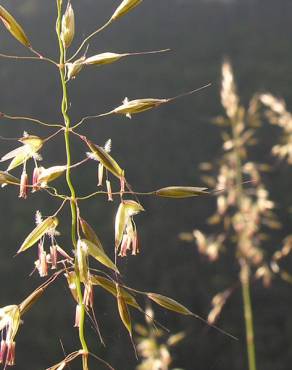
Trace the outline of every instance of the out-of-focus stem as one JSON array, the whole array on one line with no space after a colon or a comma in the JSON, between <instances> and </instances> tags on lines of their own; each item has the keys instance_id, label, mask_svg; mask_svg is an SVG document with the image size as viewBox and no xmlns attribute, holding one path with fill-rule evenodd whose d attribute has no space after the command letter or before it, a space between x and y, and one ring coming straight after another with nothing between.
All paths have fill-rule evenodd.
<instances>
[{"instance_id":1,"label":"out-of-focus stem","mask_svg":"<svg viewBox=\"0 0 292 370\"><path fill-rule=\"evenodd\" d=\"M256 358L255 349L254 332L253 317L251 300L250 287L250 267L248 261L243 258L240 261L241 270L240 271L240 280L242 289L243 305L245 324L246 341L248 358L249 370L256 370ZM240 152L240 148L238 131L236 129L236 119L231 123L233 140L234 142L234 151L236 167L236 178L237 200L237 206L239 211L241 210L241 206L243 194L243 187L242 164Z\"/></svg>"},{"instance_id":2,"label":"out-of-focus stem","mask_svg":"<svg viewBox=\"0 0 292 370\"><path fill-rule=\"evenodd\" d=\"M242 261L241 265L240 278L241 283L242 287L242 292L244 308L245 327L246 333L246 339L248 356L249 370L256 370L256 359L255 348L254 337L253 318L250 289L250 268L246 261Z\"/></svg>"},{"instance_id":3,"label":"out-of-focus stem","mask_svg":"<svg viewBox=\"0 0 292 370\"><path fill-rule=\"evenodd\" d=\"M67 112L68 106L68 94L65 76L65 52L61 37L62 0L57 0L58 15L56 29L58 37L60 53L60 59L59 66L63 95L61 108L65 126L64 133L67 161L66 180L71 193L71 197L70 201L72 222L71 225L71 236L74 249L77 249L77 240L76 236L77 222L77 207L75 190L71 178L71 158L70 135L70 118ZM75 280L80 310L79 337L84 353L83 358L83 370L87 370L88 368L87 362L88 356L88 347L85 339L84 332L85 308L83 303L83 299L80 279L78 270L76 268L76 282Z\"/></svg>"}]
</instances>

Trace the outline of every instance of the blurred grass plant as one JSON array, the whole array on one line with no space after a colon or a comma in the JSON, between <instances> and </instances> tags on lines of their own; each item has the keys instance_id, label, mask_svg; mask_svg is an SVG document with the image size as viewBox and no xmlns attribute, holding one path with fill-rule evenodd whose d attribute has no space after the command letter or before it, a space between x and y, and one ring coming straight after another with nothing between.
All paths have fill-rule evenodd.
<instances>
[{"instance_id":1,"label":"blurred grass plant","mask_svg":"<svg viewBox=\"0 0 292 370\"><path fill-rule=\"evenodd\" d=\"M226 114L214 119L214 123L222 127L223 152L217 167L209 163L202 163L200 168L206 172L203 178L208 185L216 189L217 210L209 219L209 224L217 227L221 232L206 236L201 230L194 230L192 234L186 233L181 234L182 239L196 242L199 253L206 257L210 262L216 261L227 248L234 248L234 260L238 267L239 280L241 284L249 370L256 370L256 357L253 316L250 286L253 279L262 279L264 285L268 287L270 285L273 273L269 264L266 260L263 248L267 236L266 232L268 228L279 228L280 224L273 212L274 204L269 198L269 194L262 180L262 172L268 170L268 165L256 163L252 160L248 151L249 147L256 144L255 131L260 125L260 104L258 95L253 96L246 108L241 105L234 78L232 67L229 61L224 60L222 67L221 102ZM227 300L233 291L233 288L229 288L213 297L211 310L208 317L209 324L216 322ZM217 171L217 177L212 176L212 171Z\"/></svg>"},{"instance_id":2,"label":"blurred grass plant","mask_svg":"<svg viewBox=\"0 0 292 370\"><path fill-rule=\"evenodd\" d=\"M2 58L47 62L55 66L60 78L62 97L60 104L62 116L60 123L50 123L31 117L15 116L1 112L0 116L2 120L20 120L36 124L46 129L55 130L49 136L42 138L26 132L17 140L22 144L3 156L1 162L11 160L5 172L0 170L0 182L2 186L8 185L19 188L19 198L27 199L29 192L41 191L53 197L58 204L56 212L52 215L44 218L40 212L36 212L35 221L36 225L20 245L17 255L37 245L37 258L34 267L41 277L51 276L19 305L10 305L0 309L0 329L3 333L0 351L0 361L5 367L15 364L15 338L23 316L43 294L46 288L52 284L58 276L64 276L67 280L69 290L76 302L75 326L78 330L80 348L75 349L57 364L48 369L53 370L61 370L78 358L82 358L82 370L89 369L88 357L92 357L111 369L110 365L90 351L87 343L85 318L88 314L94 323L103 343L94 314L94 287L99 286L106 292L115 296L117 301L117 311L132 341L132 327L130 307L143 312L135 296L141 295L166 309L185 315L197 316L173 299L152 292L139 292L124 286L118 265L118 256L125 257L130 252L133 256L139 252L138 233L133 217L145 210L138 200L137 195L176 198L192 197L207 194L207 188L172 186L145 193L133 191L126 179L125 172L111 154L111 140L105 146L97 145L76 130L88 120L111 114L120 114L129 117L170 102L179 97L194 93L194 91L171 98L164 99L148 98L131 100L125 99L121 105L105 113L84 117L78 122L72 122L69 111L70 102L69 93L69 83L81 73L83 68L95 67L112 63L129 56L162 52L166 50L120 54L109 52L86 57L89 40L140 4L142 0L123 0L104 25L86 37L73 55L68 58L68 52L73 43L76 29L74 10L70 0L66 4L61 0L56 0L57 14L56 30L60 57L57 61L43 55L34 49L30 40L19 23L4 7L0 6L0 19L12 36L32 53L32 57L0 54ZM83 200L96 197L105 197L118 203L115 224L114 262L109 256L93 228L82 217L80 206ZM83 196L79 195L82 190L72 182L71 171L91 160L97 161L98 185L102 188L96 192L94 183L93 193ZM47 168L37 165L41 159L40 150L58 134L63 134L66 153L66 164L60 164ZM74 149L71 142L72 135L79 139L90 153L84 152L84 158L77 163L72 163L71 154ZM71 224L71 244L63 249L58 243L58 224ZM61 194L58 188L51 186L52 182L65 175L69 194ZM61 219L61 211L66 205L70 206L71 220ZM21 166L23 170L20 179L9 172ZM32 176L27 172L27 163L31 159L35 166ZM112 191L111 176L117 181L119 189ZM94 260L107 270L94 269ZM79 56L85 46L87 49Z\"/></svg>"},{"instance_id":3,"label":"blurred grass plant","mask_svg":"<svg viewBox=\"0 0 292 370\"><path fill-rule=\"evenodd\" d=\"M145 311L145 320L147 325L136 324L134 328L136 333L137 350L141 360L140 364L136 368L136 370L171 370L170 366L173 360L171 352L174 347L178 345L185 337L185 332L180 332L166 337L164 330L155 327L154 314L152 309L149 305ZM181 369L172 369L173 370L183 370Z\"/></svg>"}]
</instances>

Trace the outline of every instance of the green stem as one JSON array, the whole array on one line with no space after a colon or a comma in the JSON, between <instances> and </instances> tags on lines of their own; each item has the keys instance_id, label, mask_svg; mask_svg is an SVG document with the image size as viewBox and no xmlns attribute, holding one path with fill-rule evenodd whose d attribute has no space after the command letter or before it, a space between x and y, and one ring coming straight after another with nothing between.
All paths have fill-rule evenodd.
<instances>
[{"instance_id":1,"label":"green stem","mask_svg":"<svg viewBox=\"0 0 292 370\"><path fill-rule=\"evenodd\" d=\"M66 179L71 195L70 203L72 220L71 227L71 238L75 251L77 247L77 239L76 235L77 225L77 206L75 190L71 178L71 158L70 135L70 118L67 112L68 108L68 94L65 76L65 50L61 38L61 30L62 8L62 0L57 0L58 17L56 29L59 43L60 55L59 69L63 95L61 108L65 126L64 131L64 135L66 150L67 162ZM83 298L79 273L76 268L76 286L80 310L79 339L85 354L83 357L83 370L87 369L87 361L88 347L85 339L84 332L85 311L85 307L83 303Z\"/></svg>"},{"instance_id":2,"label":"green stem","mask_svg":"<svg viewBox=\"0 0 292 370\"><path fill-rule=\"evenodd\" d=\"M240 274L240 278L242 290L245 325L246 340L249 370L256 370L256 358L255 349L254 332L253 317L251 300L250 289L250 270L249 263L244 257L240 261L241 267ZM240 138L237 130L236 129L236 118L231 123L233 140L234 142L234 151L236 166L236 179L237 199L237 203L238 211L241 212L241 207L243 195L243 188L242 163L240 151Z\"/></svg>"}]
</instances>

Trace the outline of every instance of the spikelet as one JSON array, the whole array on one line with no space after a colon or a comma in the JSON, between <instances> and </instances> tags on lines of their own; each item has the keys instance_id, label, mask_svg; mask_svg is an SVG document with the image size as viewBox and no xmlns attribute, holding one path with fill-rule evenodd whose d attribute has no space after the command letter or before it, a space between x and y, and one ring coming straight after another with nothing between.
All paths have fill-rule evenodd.
<instances>
[{"instance_id":1,"label":"spikelet","mask_svg":"<svg viewBox=\"0 0 292 370\"><path fill-rule=\"evenodd\" d=\"M17 21L14 18L4 7L0 5L0 19L9 32L22 44L27 47L31 46L30 42L24 31Z\"/></svg>"},{"instance_id":2,"label":"spikelet","mask_svg":"<svg viewBox=\"0 0 292 370\"><path fill-rule=\"evenodd\" d=\"M74 11L73 9L70 1L68 1L66 10L62 18L61 35L61 39L66 50L70 46L74 38L75 32L75 20Z\"/></svg>"},{"instance_id":3,"label":"spikelet","mask_svg":"<svg viewBox=\"0 0 292 370\"><path fill-rule=\"evenodd\" d=\"M122 2L115 11L111 18L112 21L117 19L120 17L121 17L126 14L142 2L142 0L123 0Z\"/></svg>"}]
</instances>

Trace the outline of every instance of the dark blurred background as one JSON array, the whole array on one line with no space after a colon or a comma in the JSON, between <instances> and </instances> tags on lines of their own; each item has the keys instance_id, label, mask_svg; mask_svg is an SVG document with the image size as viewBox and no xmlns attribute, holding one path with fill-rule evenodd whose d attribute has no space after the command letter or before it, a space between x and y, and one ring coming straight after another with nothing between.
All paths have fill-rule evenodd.
<instances>
[{"instance_id":1,"label":"dark blurred background","mask_svg":"<svg viewBox=\"0 0 292 370\"><path fill-rule=\"evenodd\" d=\"M80 130L101 146L110 137L113 141L112 154L126 170L129 183L138 191L146 191L169 185L185 185L202 186L198 166L201 161L213 161L221 151L220 130L210 123L211 118L223 113L220 103L220 69L223 58L227 55L232 61L242 102L246 104L254 92L267 90L286 99L292 108L292 31L291 27L292 1L286 0L145 0L141 5L90 41L89 55L105 52L128 52L169 48L171 52L159 55L135 57L101 68L86 68L70 85L71 116L74 123L84 115L105 112L120 104L123 98L170 97L211 82L212 87L186 98L129 119L113 116L87 122ZM180 241L177 234L197 228L209 231L206 221L214 209L215 199L172 200L140 198L147 212L135 217L142 245L140 256L122 259L121 267L126 283L141 290L156 291L173 297L206 318L214 294L236 283L238 271L230 253L219 262L211 265L200 259L195 245ZM157 309L157 318L172 331L186 330L187 338L175 352L174 365L189 370L247 370L241 292L238 288L229 300L218 323L220 327L238 337L236 342L197 321ZM36 255L35 248L20 256L13 258L21 242L34 226L34 213L38 209L45 215L51 215L60 205L44 192L34 193L26 201L18 200L16 188L8 187L1 190L1 206L0 261L1 283L0 306L19 302L41 282L36 275L29 277ZM17 336L17 369L40 370L64 357L59 339L68 353L77 348L77 333L73 326L75 305L63 279L50 288L26 316ZM33 116L49 122L60 122L60 93L58 74L53 66L43 63L0 59L0 111L15 115ZM291 286L276 279L270 289L263 288L260 283L254 284L252 291L255 320L255 333L259 370L291 370L292 348ZM89 323L87 331L92 349L119 370L133 370L137 364L129 338L118 317L115 299L100 290L96 290L96 313L106 344L103 349ZM1 4L12 12L23 26L36 49L53 58L58 58L55 30L56 8L55 1L37 0L2 0ZM291 185L291 167L276 163L273 172L265 176L284 229L273 234L267 244L267 254L280 247L282 238L288 233L292 221L287 209L292 204ZM87 34L105 22L119 4L120 0L71 0L76 16L76 35L73 50ZM81 204L81 213L95 228L109 254L113 255L113 224L118 202L109 203L103 198L94 198ZM74 183L82 195L94 191L96 184L96 166L93 162L73 172ZM24 131L44 137L50 132L26 122L1 120L1 136L20 137ZM42 148L43 165L65 164L65 153L62 136ZM266 123L259 137L258 160L273 163L269 152L279 133ZM1 25L1 53L25 55L26 51ZM60 244L67 250L71 249L68 233L70 225L68 208L62 212ZM73 162L84 158L84 147L73 138ZM15 148L16 142L1 141L1 155ZM65 193L66 187L62 180L56 183ZM135 320L143 321L142 315L133 314ZM95 363L92 368L103 369ZM7 169L4 162L0 169Z\"/></svg>"}]
</instances>

